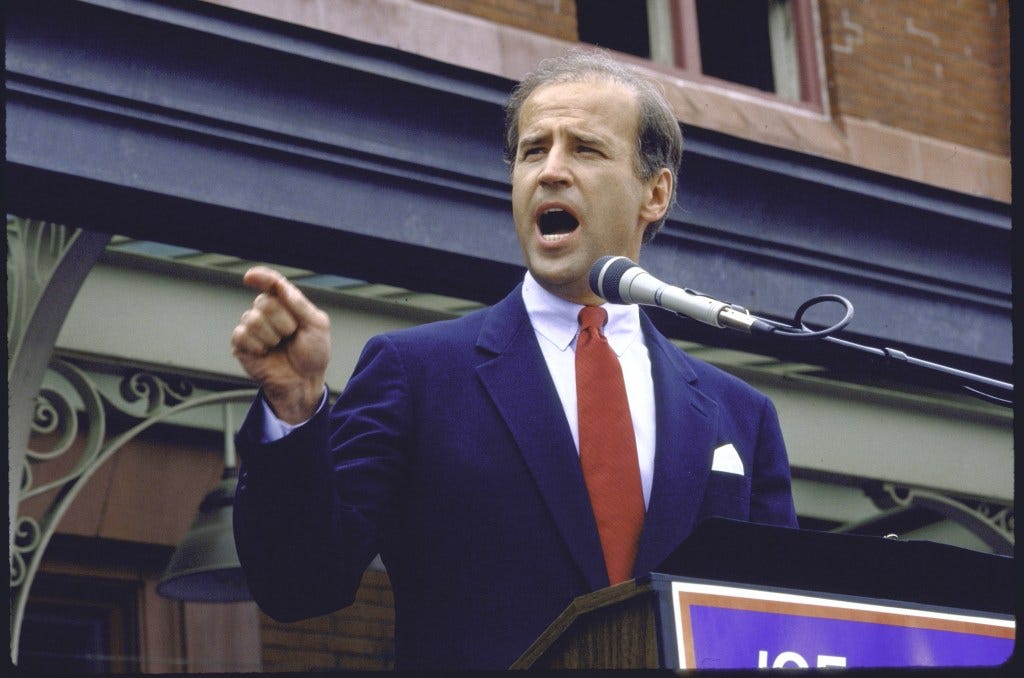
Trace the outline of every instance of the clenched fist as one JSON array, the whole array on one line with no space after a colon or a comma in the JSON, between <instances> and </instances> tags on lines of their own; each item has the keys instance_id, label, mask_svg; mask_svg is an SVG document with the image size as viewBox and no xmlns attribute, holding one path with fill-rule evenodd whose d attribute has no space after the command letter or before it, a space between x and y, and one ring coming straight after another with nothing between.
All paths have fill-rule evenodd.
<instances>
[{"instance_id":1,"label":"clenched fist","mask_svg":"<svg viewBox=\"0 0 1024 678\"><path fill-rule=\"evenodd\" d=\"M262 266L255 266L245 273L243 281L247 286L259 291L251 307L242 316L231 337L232 352L249 376L260 385L265 397L279 418L291 424L298 424L313 415L322 398L331 351L328 315L308 300L299 289L278 272Z\"/></svg>"}]
</instances>

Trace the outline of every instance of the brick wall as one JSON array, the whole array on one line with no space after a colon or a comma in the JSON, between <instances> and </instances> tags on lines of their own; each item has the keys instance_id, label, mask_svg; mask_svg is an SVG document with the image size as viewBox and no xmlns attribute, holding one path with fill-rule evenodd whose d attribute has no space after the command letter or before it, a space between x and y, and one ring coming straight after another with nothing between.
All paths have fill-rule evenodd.
<instances>
[{"instance_id":1,"label":"brick wall","mask_svg":"<svg viewBox=\"0 0 1024 678\"><path fill-rule=\"evenodd\" d=\"M1007 0L827 0L821 4L832 98L837 112L1002 155L1010 155L1009 22Z\"/></svg>"},{"instance_id":2,"label":"brick wall","mask_svg":"<svg viewBox=\"0 0 1024 678\"><path fill-rule=\"evenodd\" d=\"M418 0L421 2L472 15L506 25L520 28L552 37L570 41L577 41L576 0Z\"/></svg>"},{"instance_id":3,"label":"brick wall","mask_svg":"<svg viewBox=\"0 0 1024 678\"><path fill-rule=\"evenodd\" d=\"M263 672L295 672L317 670L354 670L359 671L388 670L394 668L394 623L393 600L389 579L385 572L371 569L366 571L356 600L352 606L329 615L293 623L279 623L261 613L261 631Z\"/></svg>"},{"instance_id":4,"label":"brick wall","mask_svg":"<svg viewBox=\"0 0 1024 678\"><path fill-rule=\"evenodd\" d=\"M1010 118L1009 9L1007 0L820 0L821 19L830 95L835 116L848 116L1004 156L1010 153ZM569 41L577 41L576 0L417 0L423 2Z\"/></svg>"}]
</instances>

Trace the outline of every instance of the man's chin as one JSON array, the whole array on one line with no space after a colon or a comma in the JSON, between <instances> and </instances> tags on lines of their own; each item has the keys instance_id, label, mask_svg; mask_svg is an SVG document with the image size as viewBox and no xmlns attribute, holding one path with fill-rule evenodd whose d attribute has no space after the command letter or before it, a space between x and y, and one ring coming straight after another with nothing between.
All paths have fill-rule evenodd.
<instances>
[{"instance_id":1,"label":"man's chin","mask_svg":"<svg viewBox=\"0 0 1024 678\"><path fill-rule=\"evenodd\" d=\"M564 269L553 270L542 267L531 267L531 274L541 287L558 297L576 303L583 303L593 302L592 293L589 287L589 273L581 276L577 272Z\"/></svg>"}]
</instances>

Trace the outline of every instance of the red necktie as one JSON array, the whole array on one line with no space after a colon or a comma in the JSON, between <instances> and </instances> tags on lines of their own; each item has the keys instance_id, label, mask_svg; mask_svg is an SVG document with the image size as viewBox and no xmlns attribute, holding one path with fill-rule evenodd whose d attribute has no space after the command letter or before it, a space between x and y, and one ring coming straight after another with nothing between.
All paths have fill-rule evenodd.
<instances>
[{"instance_id":1,"label":"red necktie","mask_svg":"<svg viewBox=\"0 0 1024 678\"><path fill-rule=\"evenodd\" d=\"M586 306L579 312L580 332L575 353L580 462L599 532L610 583L615 584L631 578L645 512L638 466L635 437L620 363L601 331L608 318L606 311L600 307Z\"/></svg>"}]
</instances>

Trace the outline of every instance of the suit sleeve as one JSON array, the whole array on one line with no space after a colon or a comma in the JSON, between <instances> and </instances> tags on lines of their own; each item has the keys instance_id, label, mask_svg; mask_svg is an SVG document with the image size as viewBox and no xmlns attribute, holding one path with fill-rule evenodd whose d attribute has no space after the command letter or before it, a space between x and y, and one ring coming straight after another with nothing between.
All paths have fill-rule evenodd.
<instances>
[{"instance_id":1,"label":"suit sleeve","mask_svg":"<svg viewBox=\"0 0 1024 678\"><path fill-rule=\"evenodd\" d=\"M384 549L393 532L394 520L404 480L405 458L411 430L411 408L404 369L392 342L379 336L367 343L350 381L330 412L325 409L281 439L263 444L257 415L251 409L236 438L241 463L234 507L234 527L237 551L251 591L260 609L279 621L291 621L329 613L352 603L367 564Z\"/></svg>"},{"instance_id":2,"label":"suit sleeve","mask_svg":"<svg viewBox=\"0 0 1024 678\"><path fill-rule=\"evenodd\" d=\"M792 494L790 471L788 457L776 411L770 400L765 398L761 414L751 487L750 521L794 527L798 525Z\"/></svg>"}]
</instances>

